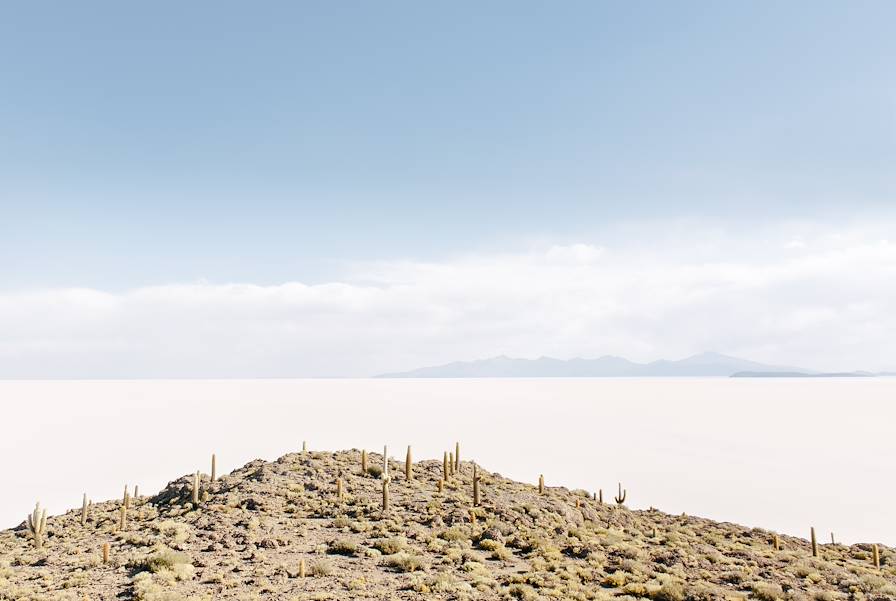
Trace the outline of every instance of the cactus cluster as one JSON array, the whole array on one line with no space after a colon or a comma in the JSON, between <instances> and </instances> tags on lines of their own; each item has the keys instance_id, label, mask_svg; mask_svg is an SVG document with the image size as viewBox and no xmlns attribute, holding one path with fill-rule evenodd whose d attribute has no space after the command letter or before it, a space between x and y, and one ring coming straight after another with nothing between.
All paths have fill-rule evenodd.
<instances>
[{"instance_id":1,"label":"cactus cluster","mask_svg":"<svg viewBox=\"0 0 896 601\"><path fill-rule=\"evenodd\" d=\"M47 519L46 509L41 509L38 501L32 513L28 515L26 521L27 529L33 540L35 548L40 549L43 545L43 538L46 531Z\"/></svg>"}]
</instances>

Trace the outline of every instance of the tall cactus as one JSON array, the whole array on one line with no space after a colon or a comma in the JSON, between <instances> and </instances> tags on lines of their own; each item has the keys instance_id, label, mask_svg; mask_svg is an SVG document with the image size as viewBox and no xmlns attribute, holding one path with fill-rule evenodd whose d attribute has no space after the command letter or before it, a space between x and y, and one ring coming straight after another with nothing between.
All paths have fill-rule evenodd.
<instances>
[{"instance_id":1,"label":"tall cactus","mask_svg":"<svg viewBox=\"0 0 896 601\"><path fill-rule=\"evenodd\" d=\"M449 478L448 455L447 450L443 456L443 479L447 482Z\"/></svg>"},{"instance_id":2,"label":"tall cactus","mask_svg":"<svg viewBox=\"0 0 896 601\"><path fill-rule=\"evenodd\" d=\"M362 450L361 455L361 468L362 476L367 476L367 454L366 450Z\"/></svg>"},{"instance_id":3,"label":"tall cactus","mask_svg":"<svg viewBox=\"0 0 896 601\"><path fill-rule=\"evenodd\" d=\"M816 536L814 527L811 527L810 530L811 544L813 558L818 556Z\"/></svg>"},{"instance_id":4,"label":"tall cactus","mask_svg":"<svg viewBox=\"0 0 896 601\"><path fill-rule=\"evenodd\" d=\"M879 549L877 544L872 544L872 558L873 564L876 569L880 569L880 558Z\"/></svg>"},{"instance_id":5,"label":"tall cactus","mask_svg":"<svg viewBox=\"0 0 896 601\"><path fill-rule=\"evenodd\" d=\"M33 512L27 518L26 523L28 531L33 539L35 548L40 549L43 547L43 538L46 531L46 526L47 520L46 509L41 510L38 502Z\"/></svg>"},{"instance_id":6,"label":"tall cactus","mask_svg":"<svg viewBox=\"0 0 896 601\"><path fill-rule=\"evenodd\" d=\"M539 494L544 494L545 487L544 484L544 477L542 473L539 477L538 488Z\"/></svg>"},{"instance_id":7,"label":"tall cactus","mask_svg":"<svg viewBox=\"0 0 896 601\"><path fill-rule=\"evenodd\" d=\"M383 456L383 464L382 477L384 481L389 481L390 477L389 472L389 464L388 457L387 446L384 445Z\"/></svg>"},{"instance_id":8,"label":"tall cactus","mask_svg":"<svg viewBox=\"0 0 896 601\"><path fill-rule=\"evenodd\" d=\"M412 452L410 444L407 448L406 458L405 465L405 476L408 481L413 480L412 465Z\"/></svg>"},{"instance_id":9,"label":"tall cactus","mask_svg":"<svg viewBox=\"0 0 896 601\"><path fill-rule=\"evenodd\" d=\"M103 564L109 564L110 548L110 544L107 542L103 544L102 551L102 560Z\"/></svg>"},{"instance_id":10,"label":"tall cactus","mask_svg":"<svg viewBox=\"0 0 896 601\"><path fill-rule=\"evenodd\" d=\"M622 505L626 500L627 490L623 490L620 482L618 485L618 493L614 500L618 505Z\"/></svg>"},{"instance_id":11,"label":"tall cactus","mask_svg":"<svg viewBox=\"0 0 896 601\"><path fill-rule=\"evenodd\" d=\"M449 475L453 476L455 471L454 454L453 452L449 452L448 462L449 468Z\"/></svg>"},{"instance_id":12,"label":"tall cactus","mask_svg":"<svg viewBox=\"0 0 896 601\"><path fill-rule=\"evenodd\" d=\"M192 493L192 501L194 508L199 505L200 495L200 478L199 471L196 471L193 478Z\"/></svg>"},{"instance_id":13,"label":"tall cactus","mask_svg":"<svg viewBox=\"0 0 896 601\"><path fill-rule=\"evenodd\" d=\"M128 486L127 483L124 487L124 490L122 500L122 505L127 508L129 508L130 504L130 496L128 490Z\"/></svg>"},{"instance_id":14,"label":"tall cactus","mask_svg":"<svg viewBox=\"0 0 896 601\"><path fill-rule=\"evenodd\" d=\"M215 483L216 479L216 455L213 453L211 457L211 464L210 481Z\"/></svg>"},{"instance_id":15,"label":"tall cactus","mask_svg":"<svg viewBox=\"0 0 896 601\"><path fill-rule=\"evenodd\" d=\"M478 473L477 465L473 462L473 506L476 507L480 505L480 485L479 483L481 478Z\"/></svg>"},{"instance_id":16,"label":"tall cactus","mask_svg":"<svg viewBox=\"0 0 896 601\"><path fill-rule=\"evenodd\" d=\"M455 465L455 471L460 474L460 466L461 468L460 459L460 449L459 442L456 442L455 447L454 459Z\"/></svg>"},{"instance_id":17,"label":"tall cactus","mask_svg":"<svg viewBox=\"0 0 896 601\"><path fill-rule=\"evenodd\" d=\"M85 492L83 495L82 501L81 516L80 520L81 526L85 526L86 524L88 513L88 500Z\"/></svg>"},{"instance_id":18,"label":"tall cactus","mask_svg":"<svg viewBox=\"0 0 896 601\"><path fill-rule=\"evenodd\" d=\"M385 513L389 510L390 499L389 492L389 479L384 479L382 483L382 508Z\"/></svg>"},{"instance_id":19,"label":"tall cactus","mask_svg":"<svg viewBox=\"0 0 896 601\"><path fill-rule=\"evenodd\" d=\"M601 504L603 504L603 496L602 489L599 489L598 494L598 502Z\"/></svg>"},{"instance_id":20,"label":"tall cactus","mask_svg":"<svg viewBox=\"0 0 896 601\"><path fill-rule=\"evenodd\" d=\"M780 551L781 549L781 545L780 538L778 534L774 534L773 537L773 547L775 551Z\"/></svg>"},{"instance_id":21,"label":"tall cactus","mask_svg":"<svg viewBox=\"0 0 896 601\"><path fill-rule=\"evenodd\" d=\"M337 477L336 481L337 495L337 499L340 503L343 499L344 495L343 484L343 480L341 477Z\"/></svg>"},{"instance_id":22,"label":"tall cactus","mask_svg":"<svg viewBox=\"0 0 896 601\"><path fill-rule=\"evenodd\" d=\"M127 506L123 504L120 508L119 531L125 531L127 526Z\"/></svg>"}]
</instances>

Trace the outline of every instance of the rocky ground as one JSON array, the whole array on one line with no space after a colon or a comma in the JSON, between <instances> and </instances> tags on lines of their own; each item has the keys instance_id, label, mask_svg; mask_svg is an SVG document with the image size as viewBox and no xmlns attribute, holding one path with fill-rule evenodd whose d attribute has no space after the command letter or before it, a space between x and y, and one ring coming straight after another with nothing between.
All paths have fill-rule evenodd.
<instances>
[{"instance_id":1,"label":"rocky ground","mask_svg":"<svg viewBox=\"0 0 896 601\"><path fill-rule=\"evenodd\" d=\"M124 530L120 529L122 500L93 504L83 526L80 508L48 519L41 549L36 548L26 525L0 533L0 599L40 599L177 601L183 599L651 599L664 601L744 599L871 600L896 599L896 552L880 546L880 569L873 566L872 545L821 545L815 558L807 540L781 536L776 551L772 532L654 510L632 511L606 498L603 504L580 491L518 483L479 469L481 503L473 507L473 464L464 461L439 492L443 461L415 462L411 481L404 476L404 462L390 461L389 508L383 511L382 455L370 454L368 474L361 471L360 450L337 452L303 452L286 455L273 462L255 461L213 482L202 476L199 503L193 504L193 476L183 476L154 497L131 499ZM339 498L336 478L342 478L343 496ZM109 544L108 562L103 560L103 546Z\"/></svg>"}]
</instances>

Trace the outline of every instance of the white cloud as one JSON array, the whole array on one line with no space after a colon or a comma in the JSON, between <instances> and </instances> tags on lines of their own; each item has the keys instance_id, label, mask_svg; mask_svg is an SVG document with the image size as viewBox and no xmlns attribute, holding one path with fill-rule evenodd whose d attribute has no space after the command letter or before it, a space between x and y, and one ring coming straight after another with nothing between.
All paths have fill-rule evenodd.
<instances>
[{"instance_id":1,"label":"white cloud","mask_svg":"<svg viewBox=\"0 0 896 601\"><path fill-rule=\"evenodd\" d=\"M198 283L151 286L118 293L81 289L0 292L0 377L134 377L311 376L365 375L455 360L497 355L573 357L618 354L638 360L680 356L711 349L765 361L827 369L894 369L896 320L890 301L896 297L896 246L880 236L890 224L852 225L836 229L812 224L791 224L738 234L719 225L668 223L622 227L591 244L554 245L517 252L463 255L437 262L397 261L353 264L340 282L312 285L294 282L270 286Z\"/></svg>"}]
</instances>

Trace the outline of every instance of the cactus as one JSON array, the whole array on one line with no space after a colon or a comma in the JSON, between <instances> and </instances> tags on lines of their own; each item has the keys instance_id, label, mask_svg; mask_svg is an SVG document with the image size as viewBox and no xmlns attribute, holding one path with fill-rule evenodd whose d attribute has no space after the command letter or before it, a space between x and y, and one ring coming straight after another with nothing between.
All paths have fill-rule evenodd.
<instances>
[{"instance_id":1,"label":"cactus","mask_svg":"<svg viewBox=\"0 0 896 601\"><path fill-rule=\"evenodd\" d=\"M443 480L448 481L450 475L448 465L448 454L446 451L443 456Z\"/></svg>"},{"instance_id":2,"label":"cactus","mask_svg":"<svg viewBox=\"0 0 896 601\"><path fill-rule=\"evenodd\" d=\"M125 485L122 500L122 505L127 508L129 508L130 504L130 498L128 490L128 485Z\"/></svg>"},{"instance_id":3,"label":"cactus","mask_svg":"<svg viewBox=\"0 0 896 601\"><path fill-rule=\"evenodd\" d=\"M135 484L133 497L136 501L139 497L139 486Z\"/></svg>"},{"instance_id":4,"label":"cactus","mask_svg":"<svg viewBox=\"0 0 896 601\"><path fill-rule=\"evenodd\" d=\"M302 443L302 452L303 454L307 452L307 443L308 442L304 441Z\"/></svg>"},{"instance_id":5,"label":"cactus","mask_svg":"<svg viewBox=\"0 0 896 601\"><path fill-rule=\"evenodd\" d=\"M103 564L108 564L109 562L110 548L110 544L107 542L103 544L102 551L102 558Z\"/></svg>"},{"instance_id":6,"label":"cactus","mask_svg":"<svg viewBox=\"0 0 896 601\"><path fill-rule=\"evenodd\" d=\"M87 521L88 513L88 501L86 493L83 494L81 513L81 517L80 520L81 526L85 526Z\"/></svg>"},{"instance_id":7,"label":"cactus","mask_svg":"<svg viewBox=\"0 0 896 601\"><path fill-rule=\"evenodd\" d=\"M455 471L454 468L454 456L453 452L449 452L448 459L449 470L449 474L453 476Z\"/></svg>"},{"instance_id":8,"label":"cactus","mask_svg":"<svg viewBox=\"0 0 896 601\"><path fill-rule=\"evenodd\" d=\"M879 549L877 544L872 544L872 558L873 564L876 569L880 569L880 558Z\"/></svg>"},{"instance_id":9,"label":"cactus","mask_svg":"<svg viewBox=\"0 0 896 601\"><path fill-rule=\"evenodd\" d=\"M299 563L299 577L301 578L305 578L306 573L305 564L305 560L306 559L302 558Z\"/></svg>"},{"instance_id":10,"label":"cactus","mask_svg":"<svg viewBox=\"0 0 896 601\"><path fill-rule=\"evenodd\" d=\"M832 545L836 545L835 537L833 532L831 532L831 543Z\"/></svg>"},{"instance_id":11,"label":"cactus","mask_svg":"<svg viewBox=\"0 0 896 601\"><path fill-rule=\"evenodd\" d=\"M43 545L43 537L46 531L47 516L46 515L46 509L41 510L38 502L33 512L27 518L26 523L27 529L33 539L35 548L41 549Z\"/></svg>"},{"instance_id":12,"label":"cactus","mask_svg":"<svg viewBox=\"0 0 896 601\"><path fill-rule=\"evenodd\" d=\"M539 476L539 480L538 487L539 494L544 494L544 488L545 490L544 483L544 478L543 474Z\"/></svg>"},{"instance_id":13,"label":"cactus","mask_svg":"<svg viewBox=\"0 0 896 601\"><path fill-rule=\"evenodd\" d=\"M814 527L810 527L810 532L812 552L813 558L818 556L816 536Z\"/></svg>"},{"instance_id":14,"label":"cactus","mask_svg":"<svg viewBox=\"0 0 896 601\"><path fill-rule=\"evenodd\" d=\"M120 508L119 531L125 531L127 524L127 506L123 504Z\"/></svg>"},{"instance_id":15,"label":"cactus","mask_svg":"<svg viewBox=\"0 0 896 601\"><path fill-rule=\"evenodd\" d=\"M340 503L343 499L344 494L343 489L343 481L341 477L337 477L336 481L337 495L337 499Z\"/></svg>"},{"instance_id":16,"label":"cactus","mask_svg":"<svg viewBox=\"0 0 896 601\"><path fill-rule=\"evenodd\" d=\"M199 471L197 471L193 477L192 494L192 502L194 507L198 506L200 499L200 480Z\"/></svg>"},{"instance_id":17,"label":"cactus","mask_svg":"<svg viewBox=\"0 0 896 601\"><path fill-rule=\"evenodd\" d=\"M367 476L367 454L366 450L362 450L361 455L361 471L363 476Z\"/></svg>"},{"instance_id":18,"label":"cactus","mask_svg":"<svg viewBox=\"0 0 896 601\"><path fill-rule=\"evenodd\" d=\"M438 482L438 492L443 494L445 482L444 479L440 479Z\"/></svg>"},{"instance_id":19,"label":"cactus","mask_svg":"<svg viewBox=\"0 0 896 601\"><path fill-rule=\"evenodd\" d=\"M216 455L213 453L211 457L211 464L210 481L215 483L216 479Z\"/></svg>"},{"instance_id":20,"label":"cactus","mask_svg":"<svg viewBox=\"0 0 896 601\"><path fill-rule=\"evenodd\" d=\"M474 462L473 467L473 506L476 507L480 505L480 487L479 482L481 477L478 473L478 469L476 464Z\"/></svg>"},{"instance_id":21,"label":"cactus","mask_svg":"<svg viewBox=\"0 0 896 601\"><path fill-rule=\"evenodd\" d=\"M460 474L460 451L459 442L456 442L455 447L454 459L455 465L455 471Z\"/></svg>"},{"instance_id":22,"label":"cactus","mask_svg":"<svg viewBox=\"0 0 896 601\"><path fill-rule=\"evenodd\" d=\"M389 481L390 477L389 472L389 464L388 459L387 446L384 445L383 456L383 464L382 477L384 481Z\"/></svg>"},{"instance_id":23,"label":"cactus","mask_svg":"<svg viewBox=\"0 0 896 601\"><path fill-rule=\"evenodd\" d=\"M779 534L774 534L773 537L773 547L776 551L780 551L781 547L780 539L778 535Z\"/></svg>"},{"instance_id":24,"label":"cactus","mask_svg":"<svg viewBox=\"0 0 896 601\"><path fill-rule=\"evenodd\" d=\"M412 468L412 454L411 447L410 445L407 447L407 451L405 465L405 472L406 480L409 481L413 479Z\"/></svg>"},{"instance_id":25,"label":"cactus","mask_svg":"<svg viewBox=\"0 0 896 601\"><path fill-rule=\"evenodd\" d=\"M614 500L618 505L622 505L626 500L627 490L623 490L620 482L618 485L618 493Z\"/></svg>"},{"instance_id":26,"label":"cactus","mask_svg":"<svg viewBox=\"0 0 896 601\"><path fill-rule=\"evenodd\" d=\"M599 489L598 494L598 502L601 504L603 504L603 496L602 489Z\"/></svg>"},{"instance_id":27,"label":"cactus","mask_svg":"<svg viewBox=\"0 0 896 601\"><path fill-rule=\"evenodd\" d=\"M384 512L387 512L389 508L389 503L390 499L389 494L389 480L384 478L382 486L382 508Z\"/></svg>"}]
</instances>

